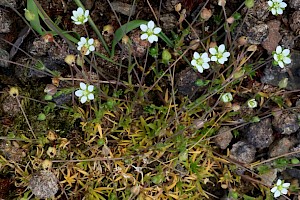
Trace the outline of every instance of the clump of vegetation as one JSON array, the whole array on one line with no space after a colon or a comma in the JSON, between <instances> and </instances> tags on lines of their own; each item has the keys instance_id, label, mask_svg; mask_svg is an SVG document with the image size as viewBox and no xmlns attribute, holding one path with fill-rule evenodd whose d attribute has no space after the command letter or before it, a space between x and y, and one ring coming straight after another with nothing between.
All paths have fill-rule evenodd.
<instances>
[{"instance_id":1,"label":"clump of vegetation","mask_svg":"<svg viewBox=\"0 0 300 200\"><path fill-rule=\"evenodd\" d=\"M242 27L240 8L227 16L225 0L219 0L217 10L220 14L212 14L210 9L202 7L192 21L185 18L186 9L182 3L175 4L174 10L178 15L178 25L175 32L167 32L155 22L157 15L153 10L153 17L146 20L125 21L118 18L119 25L116 31L110 23L101 30L94 22L90 11L78 0L74 1L77 6L69 20L76 26L78 32L65 30L51 19L37 0L27 0L25 16L32 28L44 42L63 49L57 41L61 37L69 46L63 62L70 68L68 73L62 73L57 70L48 68L42 60L37 60L32 68L51 77L51 83L33 91L14 87L4 93L15 100L19 115L2 127L0 166L3 177L13 176L15 191L8 194L11 198L28 199L34 196L38 198L76 199L211 199L225 197L233 199L269 199L298 192L298 186L280 179L271 181L271 185L262 180L263 175L275 169L296 167L298 163L295 159L283 160L284 155L263 161L258 159L254 162L242 163L230 157L229 151L217 147L214 140L223 126L230 126L236 141L240 138L239 128L258 121L272 114L265 106L270 102L275 107L287 107L283 102L284 95L279 91L287 85L283 83L273 92L264 91L262 86L257 83L255 78L262 67L272 62L275 68L285 69L292 61L290 57L290 50L279 45L268 58L258 53L258 45L248 43L246 38L239 31ZM281 15L286 5L283 1L268 1L270 12L275 15ZM188 83L188 94L181 93L180 82ZM249 9L254 6L254 1L246 0L242 7ZM182 71L187 72L184 76L177 75ZM207 31L208 26L213 26L213 31ZM43 89L43 100L38 96Z\"/></svg>"}]
</instances>

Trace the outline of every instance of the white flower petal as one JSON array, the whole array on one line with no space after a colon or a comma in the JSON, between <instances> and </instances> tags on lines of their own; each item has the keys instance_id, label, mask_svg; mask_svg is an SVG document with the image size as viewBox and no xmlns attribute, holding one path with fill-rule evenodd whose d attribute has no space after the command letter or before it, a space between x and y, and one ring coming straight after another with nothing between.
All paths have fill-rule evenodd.
<instances>
[{"instance_id":1,"label":"white flower petal","mask_svg":"<svg viewBox=\"0 0 300 200\"><path fill-rule=\"evenodd\" d=\"M272 1L268 1L269 8L270 7L274 6L273 5L273 2Z\"/></svg>"},{"instance_id":2,"label":"white flower petal","mask_svg":"<svg viewBox=\"0 0 300 200\"><path fill-rule=\"evenodd\" d=\"M275 61L278 61L278 55L276 54L274 54L273 57Z\"/></svg>"},{"instance_id":3,"label":"white flower petal","mask_svg":"<svg viewBox=\"0 0 300 200\"><path fill-rule=\"evenodd\" d=\"M89 85L87 88L87 89L89 92L93 92L94 88L94 86L93 85Z\"/></svg>"},{"instance_id":4,"label":"white flower petal","mask_svg":"<svg viewBox=\"0 0 300 200\"><path fill-rule=\"evenodd\" d=\"M282 2L279 4L281 8L283 8L287 7L287 4L284 2Z\"/></svg>"},{"instance_id":5,"label":"white flower petal","mask_svg":"<svg viewBox=\"0 0 300 200\"><path fill-rule=\"evenodd\" d=\"M94 43L94 39L90 38L92 39L89 39L87 43L90 45L93 45Z\"/></svg>"},{"instance_id":6,"label":"white flower petal","mask_svg":"<svg viewBox=\"0 0 300 200\"><path fill-rule=\"evenodd\" d=\"M208 53L204 52L206 53L202 53L201 57L203 60L208 58L209 60Z\"/></svg>"},{"instance_id":7,"label":"white flower petal","mask_svg":"<svg viewBox=\"0 0 300 200\"><path fill-rule=\"evenodd\" d=\"M147 25L143 24L141 26L140 24L140 29L144 32L146 32L148 28Z\"/></svg>"},{"instance_id":8,"label":"white flower petal","mask_svg":"<svg viewBox=\"0 0 300 200\"><path fill-rule=\"evenodd\" d=\"M87 18L89 15L89 10L85 10L84 16Z\"/></svg>"},{"instance_id":9,"label":"white flower petal","mask_svg":"<svg viewBox=\"0 0 300 200\"><path fill-rule=\"evenodd\" d=\"M81 82L80 83L80 87L82 91L83 89L83 91L87 89L87 87L85 83Z\"/></svg>"},{"instance_id":10,"label":"white flower petal","mask_svg":"<svg viewBox=\"0 0 300 200\"><path fill-rule=\"evenodd\" d=\"M192 60L191 63L193 66L196 66L197 64L196 60Z\"/></svg>"},{"instance_id":11,"label":"white flower petal","mask_svg":"<svg viewBox=\"0 0 300 200\"><path fill-rule=\"evenodd\" d=\"M224 63L226 60L227 59L223 57L219 59L218 58L218 62L221 64L225 64Z\"/></svg>"},{"instance_id":12,"label":"white flower petal","mask_svg":"<svg viewBox=\"0 0 300 200\"><path fill-rule=\"evenodd\" d=\"M82 8L80 6L77 10L77 14L79 15L83 15L84 12Z\"/></svg>"},{"instance_id":13,"label":"white flower petal","mask_svg":"<svg viewBox=\"0 0 300 200\"><path fill-rule=\"evenodd\" d=\"M278 65L282 68L284 68L284 63L282 61L278 61Z\"/></svg>"},{"instance_id":14,"label":"white flower petal","mask_svg":"<svg viewBox=\"0 0 300 200\"><path fill-rule=\"evenodd\" d=\"M79 97L83 96L83 91L81 90L77 90L75 93L76 96Z\"/></svg>"},{"instance_id":15,"label":"white flower petal","mask_svg":"<svg viewBox=\"0 0 300 200\"><path fill-rule=\"evenodd\" d=\"M80 99L81 103L83 104L87 101L87 97L86 96L82 96Z\"/></svg>"},{"instance_id":16,"label":"white flower petal","mask_svg":"<svg viewBox=\"0 0 300 200\"><path fill-rule=\"evenodd\" d=\"M72 11L72 13L75 19L76 18L78 17L77 11L73 10L75 11Z\"/></svg>"},{"instance_id":17,"label":"white flower petal","mask_svg":"<svg viewBox=\"0 0 300 200\"><path fill-rule=\"evenodd\" d=\"M71 16L71 19L74 21L78 21L76 20L78 19L73 16Z\"/></svg>"},{"instance_id":18,"label":"white flower petal","mask_svg":"<svg viewBox=\"0 0 300 200\"><path fill-rule=\"evenodd\" d=\"M273 15L277 15L277 10L275 8L271 8L271 12Z\"/></svg>"},{"instance_id":19,"label":"white flower petal","mask_svg":"<svg viewBox=\"0 0 300 200\"><path fill-rule=\"evenodd\" d=\"M277 46L276 48L276 52L277 54L281 54L282 52L282 47L281 46Z\"/></svg>"},{"instance_id":20,"label":"white flower petal","mask_svg":"<svg viewBox=\"0 0 300 200\"><path fill-rule=\"evenodd\" d=\"M283 61L285 64L290 64L291 63L291 59L289 57L285 57L284 56Z\"/></svg>"},{"instance_id":21,"label":"white flower petal","mask_svg":"<svg viewBox=\"0 0 300 200\"><path fill-rule=\"evenodd\" d=\"M285 49L282 51L282 55L287 56L290 54L290 50L289 49Z\"/></svg>"},{"instance_id":22,"label":"white flower petal","mask_svg":"<svg viewBox=\"0 0 300 200\"><path fill-rule=\"evenodd\" d=\"M155 34L159 34L161 32L161 28L157 27L155 28L154 29L153 33Z\"/></svg>"},{"instance_id":23,"label":"white flower petal","mask_svg":"<svg viewBox=\"0 0 300 200\"><path fill-rule=\"evenodd\" d=\"M201 73L203 73L203 68L201 66L197 66L197 70Z\"/></svg>"},{"instance_id":24,"label":"white flower petal","mask_svg":"<svg viewBox=\"0 0 300 200\"><path fill-rule=\"evenodd\" d=\"M85 55L89 55L90 54L90 50L88 49L85 53Z\"/></svg>"},{"instance_id":25,"label":"white flower petal","mask_svg":"<svg viewBox=\"0 0 300 200\"><path fill-rule=\"evenodd\" d=\"M224 52L223 55L223 57L229 57L230 55L230 53L228 52Z\"/></svg>"},{"instance_id":26,"label":"white flower petal","mask_svg":"<svg viewBox=\"0 0 300 200\"><path fill-rule=\"evenodd\" d=\"M204 69L209 69L209 64L207 63L203 63L202 66Z\"/></svg>"},{"instance_id":27,"label":"white flower petal","mask_svg":"<svg viewBox=\"0 0 300 200\"><path fill-rule=\"evenodd\" d=\"M276 186L272 188L271 191L273 193L275 193L277 190L277 186Z\"/></svg>"},{"instance_id":28,"label":"white flower petal","mask_svg":"<svg viewBox=\"0 0 300 200\"><path fill-rule=\"evenodd\" d=\"M94 46L90 46L89 49L89 51L95 51L95 47Z\"/></svg>"},{"instance_id":29,"label":"white flower petal","mask_svg":"<svg viewBox=\"0 0 300 200\"><path fill-rule=\"evenodd\" d=\"M78 21L73 22L77 25L81 25L82 23Z\"/></svg>"},{"instance_id":30,"label":"white flower petal","mask_svg":"<svg viewBox=\"0 0 300 200\"><path fill-rule=\"evenodd\" d=\"M152 36L148 37L148 41L151 43L155 42L153 41L158 41L158 37L155 35L150 35Z\"/></svg>"},{"instance_id":31,"label":"white flower petal","mask_svg":"<svg viewBox=\"0 0 300 200\"><path fill-rule=\"evenodd\" d=\"M193 56L195 60L196 59L199 59L200 58L200 54L198 52L194 52Z\"/></svg>"},{"instance_id":32,"label":"white flower petal","mask_svg":"<svg viewBox=\"0 0 300 200\"><path fill-rule=\"evenodd\" d=\"M281 15L282 13L283 15L283 10L280 8L278 8L277 11L277 13Z\"/></svg>"},{"instance_id":33,"label":"white flower petal","mask_svg":"<svg viewBox=\"0 0 300 200\"><path fill-rule=\"evenodd\" d=\"M218 52L221 53L223 53L225 50L225 46L226 45L222 44L218 47Z\"/></svg>"},{"instance_id":34,"label":"white flower petal","mask_svg":"<svg viewBox=\"0 0 300 200\"><path fill-rule=\"evenodd\" d=\"M290 183L286 183L282 184L283 187L288 188L290 185Z\"/></svg>"},{"instance_id":35,"label":"white flower petal","mask_svg":"<svg viewBox=\"0 0 300 200\"><path fill-rule=\"evenodd\" d=\"M90 100L93 100L94 98L94 94L92 93L91 92L88 96L89 101Z\"/></svg>"},{"instance_id":36,"label":"white flower petal","mask_svg":"<svg viewBox=\"0 0 300 200\"><path fill-rule=\"evenodd\" d=\"M211 59L211 61L217 61L218 60L216 56L212 56Z\"/></svg>"},{"instance_id":37,"label":"white flower petal","mask_svg":"<svg viewBox=\"0 0 300 200\"><path fill-rule=\"evenodd\" d=\"M148 29L151 29L152 30L155 26L154 22L152 20L148 22Z\"/></svg>"},{"instance_id":38,"label":"white flower petal","mask_svg":"<svg viewBox=\"0 0 300 200\"><path fill-rule=\"evenodd\" d=\"M282 194L287 194L288 192L289 191L285 188L284 187L281 191Z\"/></svg>"},{"instance_id":39,"label":"white flower petal","mask_svg":"<svg viewBox=\"0 0 300 200\"><path fill-rule=\"evenodd\" d=\"M216 48L210 48L209 50L210 54L214 55L218 53L217 52Z\"/></svg>"},{"instance_id":40,"label":"white flower petal","mask_svg":"<svg viewBox=\"0 0 300 200\"><path fill-rule=\"evenodd\" d=\"M145 33L141 35L141 40L144 40L148 38L148 34L146 33Z\"/></svg>"},{"instance_id":41,"label":"white flower petal","mask_svg":"<svg viewBox=\"0 0 300 200\"><path fill-rule=\"evenodd\" d=\"M275 199L276 198L280 196L281 194L279 190L276 190L274 194Z\"/></svg>"}]
</instances>

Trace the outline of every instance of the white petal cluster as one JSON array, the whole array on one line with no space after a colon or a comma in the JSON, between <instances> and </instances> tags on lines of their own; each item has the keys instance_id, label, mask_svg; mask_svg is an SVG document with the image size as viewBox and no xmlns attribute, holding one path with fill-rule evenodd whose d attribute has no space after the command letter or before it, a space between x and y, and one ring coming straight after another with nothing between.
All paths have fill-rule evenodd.
<instances>
[{"instance_id":1,"label":"white petal cluster","mask_svg":"<svg viewBox=\"0 0 300 200\"><path fill-rule=\"evenodd\" d=\"M231 102L233 99L232 94L230 93L225 93L221 96L221 100L225 103Z\"/></svg>"},{"instance_id":2,"label":"white petal cluster","mask_svg":"<svg viewBox=\"0 0 300 200\"><path fill-rule=\"evenodd\" d=\"M79 43L78 41L78 45L77 49L83 53L84 55L88 55L91 53L89 52L95 51L94 40L95 39L90 39L82 37L81 36Z\"/></svg>"},{"instance_id":3,"label":"white petal cluster","mask_svg":"<svg viewBox=\"0 0 300 200\"><path fill-rule=\"evenodd\" d=\"M214 47L209 49L210 54L212 55L210 59L212 60L210 61L214 61L220 64L224 64L228 59L228 58L230 55L230 53L225 50L225 46L226 45L222 44L218 47Z\"/></svg>"},{"instance_id":4,"label":"white petal cluster","mask_svg":"<svg viewBox=\"0 0 300 200\"><path fill-rule=\"evenodd\" d=\"M279 15L283 14L283 11L287 5L284 1L283 3L283 0L270 0L269 2L268 0L269 9L273 15Z\"/></svg>"},{"instance_id":5,"label":"white petal cluster","mask_svg":"<svg viewBox=\"0 0 300 200\"><path fill-rule=\"evenodd\" d=\"M71 18L77 26L78 25L83 24L87 22L88 21L89 11L90 10L85 10L84 12L83 8L79 7L78 9L73 11L72 14L73 12L73 16L71 16Z\"/></svg>"},{"instance_id":6,"label":"white petal cluster","mask_svg":"<svg viewBox=\"0 0 300 200\"><path fill-rule=\"evenodd\" d=\"M157 33L158 35L161 31L161 28L157 27L155 27L155 25L153 21L151 21L153 20L149 21L147 25L145 24L140 25L140 29L142 30L141 40L146 40L146 39L151 43L153 43L155 40L157 43L158 39Z\"/></svg>"},{"instance_id":7,"label":"white petal cluster","mask_svg":"<svg viewBox=\"0 0 300 200\"><path fill-rule=\"evenodd\" d=\"M210 58L209 58L207 53L206 52L201 54L197 53L199 52L194 52L193 56L193 60L191 62L192 65L195 66L200 73L203 73L204 68L205 69L209 69L209 67L210 67L208 63L210 60Z\"/></svg>"},{"instance_id":8,"label":"white petal cluster","mask_svg":"<svg viewBox=\"0 0 300 200\"><path fill-rule=\"evenodd\" d=\"M94 93L93 95L94 87L93 85L86 85L85 83L81 82L80 83L80 89L75 92L75 95L80 98L80 101L83 105L86 102L94 99Z\"/></svg>"},{"instance_id":9,"label":"white petal cluster","mask_svg":"<svg viewBox=\"0 0 300 200\"><path fill-rule=\"evenodd\" d=\"M248 106L249 108L253 108L257 107L258 104L256 100L255 99L251 99L247 101Z\"/></svg>"},{"instance_id":10,"label":"white petal cluster","mask_svg":"<svg viewBox=\"0 0 300 200\"><path fill-rule=\"evenodd\" d=\"M274 62L272 62L276 65L278 65L282 68L284 68L285 63L286 64L290 64L291 63L290 54L290 50L288 49L284 49L280 46L277 46L276 51L275 51L271 54L273 54Z\"/></svg>"},{"instance_id":11,"label":"white petal cluster","mask_svg":"<svg viewBox=\"0 0 300 200\"><path fill-rule=\"evenodd\" d=\"M284 183L284 181L283 181L279 179L278 179L277 183L275 185L271 190L272 193L274 193L274 197L276 198L282 195L283 194L287 194L289 186L290 186L290 183Z\"/></svg>"}]
</instances>

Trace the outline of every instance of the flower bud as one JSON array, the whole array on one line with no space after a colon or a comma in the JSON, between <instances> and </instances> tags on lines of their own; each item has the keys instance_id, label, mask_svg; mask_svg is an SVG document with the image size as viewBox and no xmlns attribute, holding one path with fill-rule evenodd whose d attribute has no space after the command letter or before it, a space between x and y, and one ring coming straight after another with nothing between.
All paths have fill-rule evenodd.
<instances>
[{"instance_id":1,"label":"flower bud","mask_svg":"<svg viewBox=\"0 0 300 200\"><path fill-rule=\"evenodd\" d=\"M47 155L51 158L55 157L56 153L56 148L52 147L49 147L47 151Z\"/></svg>"},{"instance_id":2,"label":"flower bud","mask_svg":"<svg viewBox=\"0 0 300 200\"><path fill-rule=\"evenodd\" d=\"M76 60L75 55L70 54L66 56L64 60L69 66L73 66L75 63L75 58Z\"/></svg>"},{"instance_id":3,"label":"flower bud","mask_svg":"<svg viewBox=\"0 0 300 200\"><path fill-rule=\"evenodd\" d=\"M221 96L221 100L225 103L227 103L233 100L232 94L230 93L226 93Z\"/></svg>"},{"instance_id":4,"label":"flower bud","mask_svg":"<svg viewBox=\"0 0 300 200\"><path fill-rule=\"evenodd\" d=\"M12 97L14 97L14 98L19 96L19 92L17 88L15 87L11 87L9 91L9 95Z\"/></svg>"},{"instance_id":5,"label":"flower bud","mask_svg":"<svg viewBox=\"0 0 300 200\"><path fill-rule=\"evenodd\" d=\"M164 64L168 64L172 57L171 53L166 49L164 49L162 53L162 60Z\"/></svg>"},{"instance_id":6,"label":"flower bud","mask_svg":"<svg viewBox=\"0 0 300 200\"><path fill-rule=\"evenodd\" d=\"M204 8L203 8L200 14L200 16L204 21L208 21L212 15L212 11L210 9Z\"/></svg>"},{"instance_id":7,"label":"flower bud","mask_svg":"<svg viewBox=\"0 0 300 200\"><path fill-rule=\"evenodd\" d=\"M25 7L24 12L25 10L25 14L24 14L26 19L29 21L33 21L35 18L36 17L34 13L33 13L27 9Z\"/></svg>"},{"instance_id":8,"label":"flower bud","mask_svg":"<svg viewBox=\"0 0 300 200\"><path fill-rule=\"evenodd\" d=\"M105 25L103 28L102 35L107 36L109 36L113 35L114 31L114 29L112 25Z\"/></svg>"},{"instance_id":9,"label":"flower bud","mask_svg":"<svg viewBox=\"0 0 300 200\"><path fill-rule=\"evenodd\" d=\"M175 5L175 10L176 12L180 12L181 8L182 8L182 4L180 3L179 3Z\"/></svg>"},{"instance_id":10,"label":"flower bud","mask_svg":"<svg viewBox=\"0 0 300 200\"><path fill-rule=\"evenodd\" d=\"M54 131L50 130L49 130L47 134L47 138L51 141L53 141L57 139L57 135Z\"/></svg>"},{"instance_id":11,"label":"flower bud","mask_svg":"<svg viewBox=\"0 0 300 200\"><path fill-rule=\"evenodd\" d=\"M239 36L237 43L238 41L238 45L243 46L247 44L248 42L247 41L247 37L245 36L241 36L240 38Z\"/></svg>"},{"instance_id":12,"label":"flower bud","mask_svg":"<svg viewBox=\"0 0 300 200\"><path fill-rule=\"evenodd\" d=\"M53 35L51 33L47 33L49 34L44 34L46 35L42 36L42 39L47 43L55 41L54 40Z\"/></svg>"},{"instance_id":13,"label":"flower bud","mask_svg":"<svg viewBox=\"0 0 300 200\"><path fill-rule=\"evenodd\" d=\"M45 170L50 170L52 167L52 161L51 161L47 159L43 161L42 164L42 168Z\"/></svg>"}]
</instances>

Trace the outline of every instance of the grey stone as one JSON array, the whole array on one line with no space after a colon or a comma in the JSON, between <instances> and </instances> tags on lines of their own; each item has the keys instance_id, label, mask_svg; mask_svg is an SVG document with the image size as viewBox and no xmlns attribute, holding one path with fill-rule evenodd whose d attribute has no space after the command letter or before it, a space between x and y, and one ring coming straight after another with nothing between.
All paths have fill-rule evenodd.
<instances>
[{"instance_id":1,"label":"grey stone","mask_svg":"<svg viewBox=\"0 0 300 200\"><path fill-rule=\"evenodd\" d=\"M227 147L230 143L233 137L233 136L230 130L230 127L226 126L222 127L221 127L217 135L215 139L214 137L214 141L218 147L219 146L222 149L226 149Z\"/></svg>"},{"instance_id":2,"label":"grey stone","mask_svg":"<svg viewBox=\"0 0 300 200\"><path fill-rule=\"evenodd\" d=\"M260 23L252 27L246 32L246 36L248 37L248 42L251 44L260 44L267 39L267 38L269 31L268 25L264 23Z\"/></svg>"},{"instance_id":3,"label":"grey stone","mask_svg":"<svg viewBox=\"0 0 300 200\"><path fill-rule=\"evenodd\" d=\"M168 14L163 14L160 18L160 20L162 21L162 25L163 31L164 29L167 33L168 32L172 30L176 27L177 19L175 15L170 13L166 13Z\"/></svg>"},{"instance_id":4,"label":"grey stone","mask_svg":"<svg viewBox=\"0 0 300 200\"><path fill-rule=\"evenodd\" d=\"M9 13L5 11L0 9L0 33L7 33L11 32L12 24L13 23L12 19L9 15Z\"/></svg>"},{"instance_id":5,"label":"grey stone","mask_svg":"<svg viewBox=\"0 0 300 200\"><path fill-rule=\"evenodd\" d=\"M11 7L16 8L17 4L18 6L18 1L16 0L0 0L0 6Z\"/></svg>"},{"instance_id":6,"label":"grey stone","mask_svg":"<svg viewBox=\"0 0 300 200\"><path fill-rule=\"evenodd\" d=\"M274 127L280 134L284 134L289 135L296 132L299 129L298 118L295 114L292 113L284 112L279 111L279 113L274 115L274 119L273 119L272 123Z\"/></svg>"},{"instance_id":7,"label":"grey stone","mask_svg":"<svg viewBox=\"0 0 300 200\"><path fill-rule=\"evenodd\" d=\"M0 63L0 67L9 67L9 62L6 62L9 60L9 53L5 50L0 48L0 60L1 58ZM6 59L7 61L5 61Z\"/></svg>"},{"instance_id":8,"label":"grey stone","mask_svg":"<svg viewBox=\"0 0 300 200\"><path fill-rule=\"evenodd\" d=\"M278 86L279 82L284 78L288 78L288 83L286 89L291 90L295 90L300 89L300 52L298 51L294 51L291 55L291 60L292 60L291 64L287 65L286 69L282 69L278 66L272 66L272 64L265 68L264 75L261 79L261 82L275 86ZM291 76L289 74L290 72Z\"/></svg>"},{"instance_id":9,"label":"grey stone","mask_svg":"<svg viewBox=\"0 0 300 200\"><path fill-rule=\"evenodd\" d=\"M34 195L39 198L52 198L58 191L58 180L54 173L50 171L44 170L40 171L40 172L33 174L29 182L29 187Z\"/></svg>"},{"instance_id":10,"label":"grey stone","mask_svg":"<svg viewBox=\"0 0 300 200\"><path fill-rule=\"evenodd\" d=\"M135 15L136 7L137 6L133 5L117 1L113 2L111 2L112 9L115 10L115 11L127 16L131 16Z\"/></svg>"},{"instance_id":11,"label":"grey stone","mask_svg":"<svg viewBox=\"0 0 300 200\"><path fill-rule=\"evenodd\" d=\"M274 184L273 183L277 177L277 172L279 171L275 168L276 169L271 169L266 173L260 175L260 176L262 183L263 183L268 186L270 187Z\"/></svg>"},{"instance_id":12,"label":"grey stone","mask_svg":"<svg viewBox=\"0 0 300 200\"><path fill-rule=\"evenodd\" d=\"M177 79L175 87L181 95L187 96L191 99L194 95L198 87L195 84L195 83L198 78L198 73L193 69L189 67L184 70L180 72L177 76L176 81Z\"/></svg>"},{"instance_id":13,"label":"grey stone","mask_svg":"<svg viewBox=\"0 0 300 200\"><path fill-rule=\"evenodd\" d=\"M238 162L245 163L251 163L253 160L254 162L256 150L254 146L243 141L239 141L233 145L231 150L230 151L230 158L232 158L238 161Z\"/></svg>"},{"instance_id":14,"label":"grey stone","mask_svg":"<svg viewBox=\"0 0 300 200\"><path fill-rule=\"evenodd\" d=\"M292 15L290 19L290 26L292 30L298 34L300 33L300 11L295 11Z\"/></svg>"},{"instance_id":15,"label":"grey stone","mask_svg":"<svg viewBox=\"0 0 300 200\"><path fill-rule=\"evenodd\" d=\"M275 142L275 144L271 145L270 149L269 150L269 156L271 157L275 157L281 155L282 155L289 152L292 147L296 144L296 138L292 137L285 137Z\"/></svg>"},{"instance_id":16,"label":"grey stone","mask_svg":"<svg viewBox=\"0 0 300 200\"><path fill-rule=\"evenodd\" d=\"M273 132L271 124L271 119L267 118L268 119L261 120L260 122L251 124L249 127L248 131L245 132L245 138L247 142L255 147L260 149L268 147L272 143L274 139Z\"/></svg>"},{"instance_id":17,"label":"grey stone","mask_svg":"<svg viewBox=\"0 0 300 200\"><path fill-rule=\"evenodd\" d=\"M289 2L289 6L292 8L297 9L295 10L300 10L300 0L290 0Z\"/></svg>"}]
</instances>

